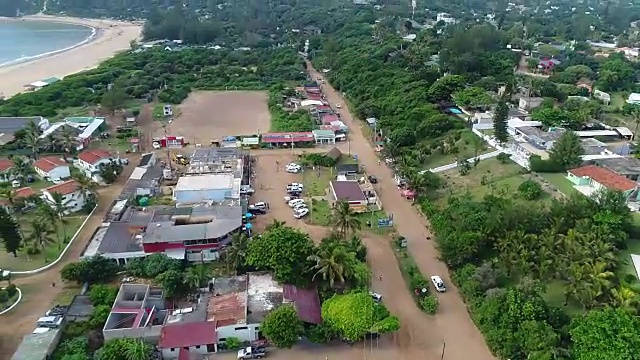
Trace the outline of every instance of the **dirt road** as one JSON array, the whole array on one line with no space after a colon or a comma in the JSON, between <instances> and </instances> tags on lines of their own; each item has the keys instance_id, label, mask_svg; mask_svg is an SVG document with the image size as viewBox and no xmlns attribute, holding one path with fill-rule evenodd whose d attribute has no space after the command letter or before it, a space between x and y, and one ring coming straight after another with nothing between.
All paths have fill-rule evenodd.
<instances>
[{"instance_id":1,"label":"dirt road","mask_svg":"<svg viewBox=\"0 0 640 360\"><path fill-rule=\"evenodd\" d=\"M36 320L43 315L53 304L54 299L62 290L62 286L51 287L52 281L61 284L60 271L67 263L77 261L86 244L90 239L96 228L100 225L105 214L112 202L119 194L140 159L139 155L129 156L130 164L126 167L115 183L99 190L97 208L82 229L60 263L46 271L29 277L18 278L13 281L17 286L31 289L29 293L17 307L6 315L0 316L0 359L9 359L14 353L24 336L32 332L35 327Z\"/></svg>"},{"instance_id":2,"label":"dirt road","mask_svg":"<svg viewBox=\"0 0 640 360\"><path fill-rule=\"evenodd\" d=\"M427 341L423 338L440 336L446 345L445 359L458 360L472 359L477 360L494 359L481 334L472 321L458 291L450 280L447 267L438 258L439 254L433 242L425 239L430 236L428 223L411 204L402 198L394 183L392 170L384 165L378 165L378 159L373 148L362 132L362 122L353 119L343 99L328 83L322 89L331 104L341 104L341 119L350 128L351 150L370 173L376 175L379 180L380 197L386 212L394 214L394 221L399 233L409 239L409 250L416 261L422 273L428 276L436 274L440 275L448 285L448 292L439 295L440 306L432 328L411 338L419 341L414 347L422 347L420 340ZM409 324L403 325L416 330L425 319L421 315L408 318ZM396 262L392 254L381 253L386 258L379 263L391 268L386 262ZM322 76L307 62L310 77L314 79ZM388 294L384 293L385 297L402 295L394 291ZM424 351L429 353L429 346L425 346ZM407 354L403 353L400 357L404 359ZM421 358L426 358L424 353Z\"/></svg>"}]
</instances>

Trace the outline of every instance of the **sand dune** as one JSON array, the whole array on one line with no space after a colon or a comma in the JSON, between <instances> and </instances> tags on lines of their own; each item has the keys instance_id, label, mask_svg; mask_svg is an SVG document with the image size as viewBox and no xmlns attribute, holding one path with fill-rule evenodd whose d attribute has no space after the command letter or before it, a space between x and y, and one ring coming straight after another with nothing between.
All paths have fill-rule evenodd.
<instances>
[{"instance_id":1,"label":"sand dune","mask_svg":"<svg viewBox=\"0 0 640 360\"><path fill-rule=\"evenodd\" d=\"M67 51L36 59L27 62L0 68L0 96L9 97L25 90L24 85L50 77L62 77L95 67L101 62L111 57L118 52L130 48L130 41L139 38L141 33L141 25L109 20L101 20L58 17L43 15L27 16L23 19L42 21L53 21L88 25L98 29L94 39L84 44ZM21 19L14 19L13 21L21 21Z\"/></svg>"}]
</instances>

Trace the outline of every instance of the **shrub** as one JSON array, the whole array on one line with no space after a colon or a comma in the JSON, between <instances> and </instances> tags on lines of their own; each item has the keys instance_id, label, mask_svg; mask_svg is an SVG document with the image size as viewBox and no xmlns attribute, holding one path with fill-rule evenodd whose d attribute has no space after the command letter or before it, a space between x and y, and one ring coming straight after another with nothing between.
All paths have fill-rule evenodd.
<instances>
[{"instance_id":1,"label":"shrub","mask_svg":"<svg viewBox=\"0 0 640 360\"><path fill-rule=\"evenodd\" d=\"M541 197L543 193L543 190L540 184L534 180L529 179L520 184L518 188L518 192L524 199L529 200L535 200Z\"/></svg>"},{"instance_id":2,"label":"shrub","mask_svg":"<svg viewBox=\"0 0 640 360\"><path fill-rule=\"evenodd\" d=\"M231 349L231 350L240 348L242 345L242 343L239 338L235 337L228 337L225 342L227 349Z\"/></svg>"},{"instance_id":3,"label":"shrub","mask_svg":"<svg viewBox=\"0 0 640 360\"><path fill-rule=\"evenodd\" d=\"M505 164L509 162L511 157L511 155L506 153L500 153L496 158L500 163Z\"/></svg>"},{"instance_id":4,"label":"shrub","mask_svg":"<svg viewBox=\"0 0 640 360\"><path fill-rule=\"evenodd\" d=\"M427 313L432 315L436 313L439 305L439 302L437 297L432 295L429 295L422 298L421 297L420 304L421 308Z\"/></svg>"},{"instance_id":5,"label":"shrub","mask_svg":"<svg viewBox=\"0 0 640 360\"><path fill-rule=\"evenodd\" d=\"M10 298L16 295L17 291L15 284L10 284L4 289L6 290L8 295Z\"/></svg>"}]
</instances>

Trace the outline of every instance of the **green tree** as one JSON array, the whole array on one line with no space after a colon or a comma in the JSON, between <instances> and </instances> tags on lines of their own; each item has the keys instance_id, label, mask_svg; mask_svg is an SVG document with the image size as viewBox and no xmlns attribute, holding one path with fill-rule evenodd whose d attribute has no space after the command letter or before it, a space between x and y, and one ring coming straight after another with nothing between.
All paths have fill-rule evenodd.
<instances>
[{"instance_id":1,"label":"green tree","mask_svg":"<svg viewBox=\"0 0 640 360\"><path fill-rule=\"evenodd\" d=\"M432 295L427 295L429 296L422 297L420 300L420 305L423 310L427 313L432 315L436 313L439 305L439 302L437 297Z\"/></svg>"},{"instance_id":2,"label":"green tree","mask_svg":"<svg viewBox=\"0 0 640 360\"><path fill-rule=\"evenodd\" d=\"M582 164L582 160L581 156L585 153L581 143L580 138L575 132L568 131L555 141L552 148L549 152L549 160L552 162L561 166L565 169L576 167Z\"/></svg>"},{"instance_id":3,"label":"green tree","mask_svg":"<svg viewBox=\"0 0 640 360\"><path fill-rule=\"evenodd\" d=\"M518 187L518 192L523 199L530 200L535 200L540 198L544 192L540 184L534 180L528 179L521 183Z\"/></svg>"},{"instance_id":4,"label":"green tree","mask_svg":"<svg viewBox=\"0 0 640 360\"><path fill-rule=\"evenodd\" d=\"M455 103L459 106L467 108L469 107L473 108L484 107L491 104L495 101L488 92L481 88L477 87L468 87L453 93L452 97Z\"/></svg>"},{"instance_id":5,"label":"green tree","mask_svg":"<svg viewBox=\"0 0 640 360\"><path fill-rule=\"evenodd\" d=\"M51 193L52 200L51 206L57 218L57 221L53 223L56 228L58 222L62 225L63 235L63 240L58 239L59 241L59 247L61 247L62 242L67 240L66 228L69 222L65 217L70 211L73 207L69 204L71 200L66 200L62 194L55 192Z\"/></svg>"},{"instance_id":6,"label":"green tree","mask_svg":"<svg viewBox=\"0 0 640 360\"><path fill-rule=\"evenodd\" d=\"M102 179L106 184L110 184L114 182L117 178L119 174L123 171L123 166L119 163L115 161L112 161L108 163L103 163L99 165L99 174Z\"/></svg>"},{"instance_id":7,"label":"green tree","mask_svg":"<svg viewBox=\"0 0 640 360\"><path fill-rule=\"evenodd\" d=\"M313 265L308 259L314 253L314 246L308 235L290 227L282 226L265 232L260 238L254 239L249 243L246 260L248 265L253 266L259 270L268 270L273 271L274 278L281 283L290 284L298 286L306 286L310 283L311 277L310 270Z\"/></svg>"},{"instance_id":8,"label":"green tree","mask_svg":"<svg viewBox=\"0 0 640 360\"><path fill-rule=\"evenodd\" d=\"M106 341L104 345L94 353L93 360L151 360L153 356L152 346L144 343L140 344L140 340L131 338L123 338L121 339L115 339ZM147 350L144 351L140 351L139 347ZM130 357L133 355L138 356L134 358Z\"/></svg>"},{"instance_id":9,"label":"green tree","mask_svg":"<svg viewBox=\"0 0 640 360\"><path fill-rule=\"evenodd\" d=\"M336 246L332 248L320 248L317 254L309 256L307 259L316 263L312 268L315 272L312 279L313 281L319 274L324 281L328 281L330 287L333 287L335 282L337 281L342 284L346 281L344 280L351 275L353 270L351 267L356 254L350 254L341 246Z\"/></svg>"},{"instance_id":10,"label":"green tree","mask_svg":"<svg viewBox=\"0 0 640 360\"><path fill-rule=\"evenodd\" d=\"M298 340L303 333L304 328L302 323L299 319L294 307L290 305L283 305L269 313L261 323L261 329L264 335L276 346L280 348L291 348Z\"/></svg>"},{"instance_id":11,"label":"green tree","mask_svg":"<svg viewBox=\"0 0 640 360\"><path fill-rule=\"evenodd\" d=\"M354 233L361 229L361 222L354 211L350 207L348 202L344 201L339 201L334 205L333 212L333 223L340 233L345 240L349 232Z\"/></svg>"},{"instance_id":12,"label":"green tree","mask_svg":"<svg viewBox=\"0 0 640 360\"><path fill-rule=\"evenodd\" d=\"M582 316L575 317L572 322L570 333L573 346L573 358L577 360L608 359L635 359L640 350L640 340L636 335L640 329L640 320L620 309L609 308L598 310L593 310Z\"/></svg>"},{"instance_id":13,"label":"green tree","mask_svg":"<svg viewBox=\"0 0 640 360\"><path fill-rule=\"evenodd\" d=\"M64 266L60 272L61 276L64 281L72 281L82 285L86 282L93 284L111 282L116 276L121 269L113 260L105 258L101 256L96 256L77 262L69 263Z\"/></svg>"},{"instance_id":14,"label":"green tree","mask_svg":"<svg viewBox=\"0 0 640 360\"><path fill-rule=\"evenodd\" d=\"M399 330L399 323L396 317L389 314L388 310L380 303L376 303L368 293L361 293L360 292L341 295L335 295L322 304L322 319L341 336L352 341L356 341L361 339L370 332L393 332Z\"/></svg>"},{"instance_id":15,"label":"green tree","mask_svg":"<svg viewBox=\"0 0 640 360\"><path fill-rule=\"evenodd\" d=\"M19 156L15 156L11 159L13 164L11 171L14 176L18 178L22 181L29 175L33 173L33 170L28 160L23 157Z\"/></svg>"},{"instance_id":16,"label":"green tree","mask_svg":"<svg viewBox=\"0 0 640 360\"><path fill-rule=\"evenodd\" d=\"M184 280L186 285L190 288L195 289L199 289L205 286L212 276L209 270L206 266L202 265L198 265L187 268Z\"/></svg>"},{"instance_id":17,"label":"green tree","mask_svg":"<svg viewBox=\"0 0 640 360\"><path fill-rule=\"evenodd\" d=\"M13 254L14 257L17 257L17 251L21 249L23 245L23 241L19 225L10 214L9 215L4 207L0 207L0 237L2 241L7 252Z\"/></svg>"},{"instance_id":18,"label":"green tree","mask_svg":"<svg viewBox=\"0 0 640 360\"><path fill-rule=\"evenodd\" d=\"M117 287L103 284L96 284L91 286L89 294L91 301L94 306L98 306L102 305L107 306L112 306L117 296L118 289Z\"/></svg>"},{"instance_id":19,"label":"green tree","mask_svg":"<svg viewBox=\"0 0 640 360\"><path fill-rule=\"evenodd\" d=\"M246 261L249 244L249 240L247 236L243 233L237 233L232 235L232 239L230 244L225 249L223 254L224 260L228 270L233 269L236 274L238 273L238 270L244 268L246 264ZM272 227L269 229L275 229L279 227Z\"/></svg>"},{"instance_id":20,"label":"green tree","mask_svg":"<svg viewBox=\"0 0 640 360\"><path fill-rule=\"evenodd\" d=\"M153 357L153 347L149 344L140 339L130 339L134 341L127 342L124 346L124 360L132 360L149 359Z\"/></svg>"},{"instance_id":21,"label":"green tree","mask_svg":"<svg viewBox=\"0 0 640 360\"><path fill-rule=\"evenodd\" d=\"M55 239L53 237L54 231L49 225L40 220L36 220L31 223L31 231L26 239L31 243L32 249L39 251L43 253L45 262L48 262L46 250L47 245L55 243Z\"/></svg>"},{"instance_id":22,"label":"green tree","mask_svg":"<svg viewBox=\"0 0 640 360\"><path fill-rule=\"evenodd\" d=\"M432 102L445 101L451 100L451 95L463 89L465 82L463 77L459 75L445 75L432 84L427 94Z\"/></svg>"},{"instance_id":23,"label":"green tree","mask_svg":"<svg viewBox=\"0 0 640 360\"><path fill-rule=\"evenodd\" d=\"M109 316L111 309L111 305L100 305L95 307L88 321L91 328L97 330L103 328Z\"/></svg>"},{"instance_id":24,"label":"green tree","mask_svg":"<svg viewBox=\"0 0 640 360\"><path fill-rule=\"evenodd\" d=\"M1 305L6 306L6 304L9 300L9 296L7 291L3 289L0 289L0 304L3 304Z\"/></svg>"},{"instance_id":25,"label":"green tree","mask_svg":"<svg viewBox=\"0 0 640 360\"><path fill-rule=\"evenodd\" d=\"M499 142L503 144L507 142L509 137L507 129L508 127L507 121L508 115L508 108L506 103L504 100L500 100L495 110L494 115L493 121L494 135Z\"/></svg>"},{"instance_id":26,"label":"green tree","mask_svg":"<svg viewBox=\"0 0 640 360\"><path fill-rule=\"evenodd\" d=\"M178 297L184 294L187 289L184 287L185 279L183 275L180 271L174 270L173 269L162 273L157 276L155 280L157 283L161 284L163 289L165 293L168 298L173 298Z\"/></svg>"},{"instance_id":27,"label":"green tree","mask_svg":"<svg viewBox=\"0 0 640 360\"><path fill-rule=\"evenodd\" d=\"M123 84L117 83L108 85L108 90L103 94L101 102L102 107L103 107L113 115L114 115L116 110L120 109L124 104L127 98L126 92L125 92Z\"/></svg>"}]
</instances>

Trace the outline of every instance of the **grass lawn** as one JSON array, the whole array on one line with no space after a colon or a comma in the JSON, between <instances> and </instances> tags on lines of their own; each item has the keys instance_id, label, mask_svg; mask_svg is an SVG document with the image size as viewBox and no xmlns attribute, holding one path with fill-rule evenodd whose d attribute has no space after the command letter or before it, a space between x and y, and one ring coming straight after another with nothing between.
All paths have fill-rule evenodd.
<instances>
[{"instance_id":1,"label":"grass lawn","mask_svg":"<svg viewBox=\"0 0 640 360\"><path fill-rule=\"evenodd\" d=\"M540 176L560 192L567 196L569 196L575 193L581 193L574 188L573 189L573 185L566 177L566 173L539 173Z\"/></svg>"},{"instance_id":2,"label":"grass lawn","mask_svg":"<svg viewBox=\"0 0 640 360\"><path fill-rule=\"evenodd\" d=\"M615 92L611 93L611 101L609 106L612 108L622 108L622 107L625 103L626 99L622 92Z\"/></svg>"},{"instance_id":3,"label":"grass lawn","mask_svg":"<svg viewBox=\"0 0 640 360\"><path fill-rule=\"evenodd\" d=\"M10 270L19 271L32 270L43 266L57 258L68 242L62 239L64 233L62 225L58 222L56 232L53 237L56 242L46 246L42 253L33 255L28 255L25 248L18 252L18 257L14 259L13 255L5 252L0 252L0 267ZM66 218L69 222L66 226L66 235L69 240L80 227L87 215L73 215ZM25 237L28 237L31 229L30 224L35 220L36 216L34 212L30 212L19 217L18 221L21 226L21 230Z\"/></svg>"},{"instance_id":4,"label":"grass lawn","mask_svg":"<svg viewBox=\"0 0 640 360\"><path fill-rule=\"evenodd\" d=\"M79 285L75 283L65 283L61 284L55 284L62 287L62 291L54 298L53 303L55 305L70 305L73 300L75 296L80 294L82 289L82 285Z\"/></svg>"},{"instance_id":5,"label":"grass lawn","mask_svg":"<svg viewBox=\"0 0 640 360\"><path fill-rule=\"evenodd\" d=\"M94 107L90 106L83 106L79 107L72 107L68 108L58 111L58 114L54 117L49 120L52 122L59 122L63 120L68 117L81 117L90 116L91 112Z\"/></svg>"},{"instance_id":6,"label":"grass lawn","mask_svg":"<svg viewBox=\"0 0 640 360\"><path fill-rule=\"evenodd\" d=\"M331 226L331 208L327 200L312 199L310 206L310 222L315 225L326 226Z\"/></svg>"},{"instance_id":7,"label":"grass lawn","mask_svg":"<svg viewBox=\"0 0 640 360\"><path fill-rule=\"evenodd\" d=\"M564 293L564 285L559 281L554 281L546 284L546 291L543 296L549 305L559 308L563 310L570 316L580 315L580 314L584 313L584 310L580 304L574 301L570 300L567 306L564 305L565 298Z\"/></svg>"},{"instance_id":8,"label":"grass lawn","mask_svg":"<svg viewBox=\"0 0 640 360\"><path fill-rule=\"evenodd\" d=\"M304 186L305 196L324 196L326 189L328 189L330 181L335 178L335 172L332 168L316 167L315 171L311 169L306 169L302 174L302 182Z\"/></svg>"},{"instance_id":9,"label":"grass lawn","mask_svg":"<svg viewBox=\"0 0 640 360\"><path fill-rule=\"evenodd\" d=\"M459 173L457 169L448 170L438 174L445 179L446 184L444 189L440 190L440 195L442 198L438 202L446 203L446 198L452 194L460 194L468 191L473 195L479 199L490 193L494 192L498 193L501 191L509 193L515 191L517 188L525 179L521 174L522 168L518 165L512 162L503 164L496 159L488 159L479 162L477 166L473 168L464 176Z\"/></svg>"},{"instance_id":10,"label":"grass lawn","mask_svg":"<svg viewBox=\"0 0 640 360\"><path fill-rule=\"evenodd\" d=\"M122 156L127 150L131 150L132 148L130 141L130 139L119 139L114 136L108 139L97 139L92 141L89 145L89 149L104 149L111 152L115 154L119 152Z\"/></svg>"},{"instance_id":11,"label":"grass lawn","mask_svg":"<svg viewBox=\"0 0 640 360\"><path fill-rule=\"evenodd\" d=\"M435 153L427 157L427 160L422 169L427 169L453 163L460 157L471 158L475 156L474 145L473 146L475 139L480 139L474 133L469 130L461 132L461 138L456 143L456 145L460 151L458 155L450 154L441 154ZM480 154L488 153L495 150L495 149L485 142L484 147L479 153Z\"/></svg>"}]
</instances>

